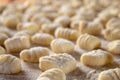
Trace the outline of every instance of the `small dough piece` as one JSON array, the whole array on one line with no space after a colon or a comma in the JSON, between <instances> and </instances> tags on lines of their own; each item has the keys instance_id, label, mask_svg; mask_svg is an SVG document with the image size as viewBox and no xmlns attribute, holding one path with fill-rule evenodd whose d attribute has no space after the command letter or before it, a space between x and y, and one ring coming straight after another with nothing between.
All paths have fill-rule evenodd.
<instances>
[{"instance_id":1,"label":"small dough piece","mask_svg":"<svg viewBox=\"0 0 120 80\"><path fill-rule=\"evenodd\" d=\"M4 48L0 46L0 55L5 53L6 52Z\"/></svg>"},{"instance_id":2,"label":"small dough piece","mask_svg":"<svg viewBox=\"0 0 120 80\"><path fill-rule=\"evenodd\" d=\"M120 18L113 18L109 20L106 27L104 34L105 39L110 40L110 41L120 39Z\"/></svg>"},{"instance_id":3,"label":"small dough piece","mask_svg":"<svg viewBox=\"0 0 120 80\"><path fill-rule=\"evenodd\" d=\"M44 71L52 68L58 68L62 70L66 73L72 72L72 71L76 69L77 65L75 58L70 55L66 53L62 53L64 54L59 54L48 56L41 57L39 60L39 68Z\"/></svg>"},{"instance_id":4,"label":"small dough piece","mask_svg":"<svg viewBox=\"0 0 120 80\"><path fill-rule=\"evenodd\" d=\"M72 21L71 22L70 27L73 29L79 30L79 26L80 20L74 20Z\"/></svg>"},{"instance_id":5,"label":"small dough piece","mask_svg":"<svg viewBox=\"0 0 120 80\"><path fill-rule=\"evenodd\" d=\"M69 40L73 40L74 41L78 39L76 38L78 38L80 34L79 31L66 28L59 28L57 29L56 29L55 33L55 37L60 38L64 38Z\"/></svg>"},{"instance_id":6,"label":"small dough piece","mask_svg":"<svg viewBox=\"0 0 120 80\"><path fill-rule=\"evenodd\" d=\"M48 48L40 47L32 47L34 48L26 49L20 52L20 57L23 61L32 62L39 62L39 58L43 56L49 55L49 51L50 52Z\"/></svg>"},{"instance_id":7,"label":"small dough piece","mask_svg":"<svg viewBox=\"0 0 120 80\"><path fill-rule=\"evenodd\" d=\"M115 40L111 42L108 44L108 51L109 51L113 54L120 54L120 40Z\"/></svg>"},{"instance_id":8,"label":"small dough piece","mask_svg":"<svg viewBox=\"0 0 120 80\"><path fill-rule=\"evenodd\" d=\"M31 22L27 22L25 23L20 23L17 25L17 29L18 31L25 30L32 34L34 34L39 31L40 28L39 27L36 23Z\"/></svg>"},{"instance_id":9,"label":"small dough piece","mask_svg":"<svg viewBox=\"0 0 120 80\"><path fill-rule=\"evenodd\" d=\"M59 38L58 39L54 39L51 43L50 45L52 50L53 51L57 53L72 53L74 50L74 44L70 41L65 39Z\"/></svg>"},{"instance_id":10,"label":"small dough piece","mask_svg":"<svg viewBox=\"0 0 120 80\"><path fill-rule=\"evenodd\" d=\"M82 63L82 64L90 66L92 66L97 67L95 66L99 67L97 66L103 66L107 64L112 63L114 60L113 56L109 53L105 51L101 50L94 50L83 54L80 59Z\"/></svg>"},{"instance_id":11,"label":"small dough piece","mask_svg":"<svg viewBox=\"0 0 120 80\"><path fill-rule=\"evenodd\" d=\"M114 68L116 69L111 69L103 71L99 74L98 79L99 80L120 80L120 68Z\"/></svg>"},{"instance_id":12,"label":"small dough piece","mask_svg":"<svg viewBox=\"0 0 120 80\"><path fill-rule=\"evenodd\" d=\"M54 69L50 69L40 74L40 76L36 79L39 80L66 80L66 75L65 74L61 69L57 68L52 68Z\"/></svg>"},{"instance_id":13,"label":"small dough piece","mask_svg":"<svg viewBox=\"0 0 120 80\"><path fill-rule=\"evenodd\" d=\"M58 23L62 25L62 27L69 27L70 25L70 21L71 23L70 18L69 16L59 16L61 17L57 17L54 22Z\"/></svg>"},{"instance_id":14,"label":"small dough piece","mask_svg":"<svg viewBox=\"0 0 120 80\"><path fill-rule=\"evenodd\" d=\"M6 49L7 49L8 52L12 53L16 53L22 51L24 49L30 48L30 42L29 38L25 36L20 36L22 37L17 37L9 38L6 40L4 44Z\"/></svg>"},{"instance_id":15,"label":"small dough piece","mask_svg":"<svg viewBox=\"0 0 120 80\"><path fill-rule=\"evenodd\" d=\"M80 48L87 50L91 50L99 48L101 46L101 42L100 39L94 36L87 34L82 34L82 36L81 34L79 38L78 38L76 43L79 47Z\"/></svg>"},{"instance_id":16,"label":"small dough piece","mask_svg":"<svg viewBox=\"0 0 120 80\"><path fill-rule=\"evenodd\" d=\"M54 35L55 30L59 27L60 27L62 26L58 23L51 23L53 24L49 23L51 24L43 24L41 27L41 31L45 33L50 33L48 34Z\"/></svg>"},{"instance_id":17,"label":"small dough piece","mask_svg":"<svg viewBox=\"0 0 120 80\"><path fill-rule=\"evenodd\" d=\"M50 46L51 41L55 38L51 35L46 33L36 33L36 34L32 36L32 43L43 46Z\"/></svg>"},{"instance_id":18,"label":"small dough piece","mask_svg":"<svg viewBox=\"0 0 120 80\"><path fill-rule=\"evenodd\" d=\"M80 21L79 25L79 29L80 33L83 33L81 34L86 33L93 35L100 35L101 33L102 28L102 24L99 22L95 21L91 22L85 21Z\"/></svg>"},{"instance_id":19,"label":"small dough piece","mask_svg":"<svg viewBox=\"0 0 120 80\"><path fill-rule=\"evenodd\" d=\"M21 63L20 59L19 59L16 57L9 54L4 54L0 55L0 73L5 74L12 74L19 73L21 70Z\"/></svg>"},{"instance_id":20,"label":"small dough piece","mask_svg":"<svg viewBox=\"0 0 120 80\"><path fill-rule=\"evenodd\" d=\"M4 44L4 42L7 38L8 40L8 35L7 35L4 33L0 33L0 46L3 46Z\"/></svg>"},{"instance_id":21,"label":"small dough piece","mask_svg":"<svg viewBox=\"0 0 120 80\"><path fill-rule=\"evenodd\" d=\"M20 31L16 33L15 33L14 37L18 37L25 36L30 38L30 33L27 31Z\"/></svg>"}]
</instances>

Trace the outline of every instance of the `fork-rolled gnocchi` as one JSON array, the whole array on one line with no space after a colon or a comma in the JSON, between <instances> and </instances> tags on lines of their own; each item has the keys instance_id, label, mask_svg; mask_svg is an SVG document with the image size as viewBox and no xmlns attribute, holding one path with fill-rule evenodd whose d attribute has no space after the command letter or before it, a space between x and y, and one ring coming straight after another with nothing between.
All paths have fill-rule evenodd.
<instances>
[{"instance_id":1,"label":"fork-rolled gnocchi","mask_svg":"<svg viewBox=\"0 0 120 80\"><path fill-rule=\"evenodd\" d=\"M101 46L101 42L100 39L94 36L87 34L83 34L78 37L80 38L78 38L76 43L79 47L80 48L87 50L91 50L99 48Z\"/></svg>"},{"instance_id":2,"label":"fork-rolled gnocchi","mask_svg":"<svg viewBox=\"0 0 120 80\"><path fill-rule=\"evenodd\" d=\"M20 52L20 57L23 61L32 62L39 62L39 59L40 57L49 55L49 51L50 52L48 48L40 47L32 47L34 48L26 49Z\"/></svg>"},{"instance_id":3,"label":"fork-rolled gnocchi","mask_svg":"<svg viewBox=\"0 0 120 80\"><path fill-rule=\"evenodd\" d=\"M8 40L8 35L7 35L4 33L0 33L0 45L3 46L4 44L4 42L7 38Z\"/></svg>"},{"instance_id":4,"label":"fork-rolled gnocchi","mask_svg":"<svg viewBox=\"0 0 120 80\"><path fill-rule=\"evenodd\" d=\"M44 71L52 68L58 68L62 70L64 71L62 72L68 73L76 69L77 65L76 67L76 62L75 58L68 54L64 53L65 54L59 54L48 56L41 57L39 60L39 68Z\"/></svg>"},{"instance_id":5,"label":"fork-rolled gnocchi","mask_svg":"<svg viewBox=\"0 0 120 80\"><path fill-rule=\"evenodd\" d=\"M53 51L57 53L72 53L74 50L74 44L70 41L65 39L59 38L58 39L54 39L51 43L50 45L52 50Z\"/></svg>"},{"instance_id":6,"label":"fork-rolled gnocchi","mask_svg":"<svg viewBox=\"0 0 120 80\"><path fill-rule=\"evenodd\" d=\"M56 29L55 33L55 37L60 38L64 38L70 40L75 40L79 37L80 33L76 30L69 29L65 28L59 28L57 29Z\"/></svg>"},{"instance_id":7,"label":"fork-rolled gnocchi","mask_svg":"<svg viewBox=\"0 0 120 80\"><path fill-rule=\"evenodd\" d=\"M93 66L95 67L98 66L96 67L100 66L104 66L104 65L112 63L114 60L113 56L109 53L105 51L101 50L94 50L83 54L82 55L80 59L82 64L89 66Z\"/></svg>"},{"instance_id":8,"label":"fork-rolled gnocchi","mask_svg":"<svg viewBox=\"0 0 120 80\"><path fill-rule=\"evenodd\" d=\"M52 68L54 69L50 69L46 71L41 74L40 75L37 79L38 80L66 80L66 76L64 72L58 68Z\"/></svg>"},{"instance_id":9,"label":"fork-rolled gnocchi","mask_svg":"<svg viewBox=\"0 0 120 80\"><path fill-rule=\"evenodd\" d=\"M5 50L1 45L0 47L0 55L5 53L6 51Z\"/></svg>"}]
</instances>

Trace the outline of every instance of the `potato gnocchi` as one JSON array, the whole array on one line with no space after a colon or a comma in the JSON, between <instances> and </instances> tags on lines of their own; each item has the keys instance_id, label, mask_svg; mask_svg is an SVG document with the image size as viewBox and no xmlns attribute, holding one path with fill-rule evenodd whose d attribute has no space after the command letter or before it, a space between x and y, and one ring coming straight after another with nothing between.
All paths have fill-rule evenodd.
<instances>
[{"instance_id":1,"label":"potato gnocchi","mask_svg":"<svg viewBox=\"0 0 120 80\"><path fill-rule=\"evenodd\" d=\"M12 53L16 53L22 51L24 49L30 48L30 41L28 37L22 36L23 37L18 37L8 38L5 42L4 44L6 49L7 49L8 52Z\"/></svg>"},{"instance_id":2,"label":"potato gnocchi","mask_svg":"<svg viewBox=\"0 0 120 80\"><path fill-rule=\"evenodd\" d=\"M96 67L100 66L103 66L107 64L113 63L114 59L112 55L109 53L105 51L101 50L94 50L83 54L82 55L80 59L81 63L88 66L95 66L93 67L98 66Z\"/></svg>"},{"instance_id":3,"label":"potato gnocchi","mask_svg":"<svg viewBox=\"0 0 120 80\"><path fill-rule=\"evenodd\" d=\"M113 40L115 41L111 41L108 45L108 51L109 51L113 54L120 54L120 40Z\"/></svg>"},{"instance_id":4,"label":"potato gnocchi","mask_svg":"<svg viewBox=\"0 0 120 80\"><path fill-rule=\"evenodd\" d=\"M66 76L64 72L58 68L52 68L54 69L50 69L46 71L41 74L40 75L37 79L38 80L66 80Z\"/></svg>"},{"instance_id":5,"label":"potato gnocchi","mask_svg":"<svg viewBox=\"0 0 120 80\"><path fill-rule=\"evenodd\" d=\"M57 53L72 53L74 50L74 44L70 41L65 39L59 38L58 39L54 39L51 43L50 45L52 50L53 51Z\"/></svg>"},{"instance_id":6,"label":"potato gnocchi","mask_svg":"<svg viewBox=\"0 0 120 80\"><path fill-rule=\"evenodd\" d=\"M60 28L56 29L55 33L55 37L60 38L64 38L69 40L73 40L74 41L79 37L80 33L76 30L69 29L65 28Z\"/></svg>"},{"instance_id":7,"label":"potato gnocchi","mask_svg":"<svg viewBox=\"0 0 120 80\"><path fill-rule=\"evenodd\" d=\"M5 49L1 46L0 47L0 55L6 53Z\"/></svg>"},{"instance_id":8,"label":"potato gnocchi","mask_svg":"<svg viewBox=\"0 0 120 80\"><path fill-rule=\"evenodd\" d=\"M34 35L33 34L31 41L32 39L32 43L43 46L50 46L51 41L55 38L51 35L46 33L38 33Z\"/></svg>"},{"instance_id":9,"label":"potato gnocchi","mask_svg":"<svg viewBox=\"0 0 120 80\"><path fill-rule=\"evenodd\" d=\"M75 58L68 54L64 53L65 54L59 54L48 56L41 57L39 60L39 68L44 71L52 68L58 68L62 70L66 73L68 73L76 69L77 67L76 61Z\"/></svg>"},{"instance_id":10,"label":"potato gnocchi","mask_svg":"<svg viewBox=\"0 0 120 80\"><path fill-rule=\"evenodd\" d=\"M8 40L8 35L7 35L4 33L0 33L0 46L3 46L4 44L4 42L7 38Z\"/></svg>"},{"instance_id":11,"label":"potato gnocchi","mask_svg":"<svg viewBox=\"0 0 120 80\"><path fill-rule=\"evenodd\" d=\"M26 49L20 52L20 57L23 61L32 62L39 62L39 59L40 57L49 55L50 52L48 48L42 47L32 47L34 48Z\"/></svg>"},{"instance_id":12,"label":"potato gnocchi","mask_svg":"<svg viewBox=\"0 0 120 80\"><path fill-rule=\"evenodd\" d=\"M79 47L80 48L87 50L91 50L95 49L100 48L101 44L101 43L100 39L94 36L87 34L81 34L79 38L78 38L76 43Z\"/></svg>"},{"instance_id":13,"label":"potato gnocchi","mask_svg":"<svg viewBox=\"0 0 120 80\"><path fill-rule=\"evenodd\" d=\"M9 54L4 54L0 55L0 73L5 74L12 74L19 73L21 70L21 63L20 59L19 59L16 57Z\"/></svg>"},{"instance_id":14,"label":"potato gnocchi","mask_svg":"<svg viewBox=\"0 0 120 80\"><path fill-rule=\"evenodd\" d=\"M120 69L118 68L114 68L116 69L111 69L103 71L99 74L98 80L119 80L120 78Z\"/></svg>"}]
</instances>

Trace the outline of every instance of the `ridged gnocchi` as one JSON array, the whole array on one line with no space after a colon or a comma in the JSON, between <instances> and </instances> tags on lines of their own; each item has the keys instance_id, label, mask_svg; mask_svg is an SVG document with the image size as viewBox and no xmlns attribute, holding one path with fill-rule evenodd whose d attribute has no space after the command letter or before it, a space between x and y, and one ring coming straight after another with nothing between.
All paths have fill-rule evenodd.
<instances>
[{"instance_id":1,"label":"ridged gnocchi","mask_svg":"<svg viewBox=\"0 0 120 80\"><path fill-rule=\"evenodd\" d=\"M54 69L50 69L46 71L41 74L40 75L37 79L38 80L66 80L66 76L64 72L58 68L52 68Z\"/></svg>"},{"instance_id":2,"label":"ridged gnocchi","mask_svg":"<svg viewBox=\"0 0 120 80\"><path fill-rule=\"evenodd\" d=\"M24 36L20 37L18 37L8 38L4 43L6 50L11 53L16 53L22 51L24 49L30 48L30 41L28 37Z\"/></svg>"},{"instance_id":3,"label":"ridged gnocchi","mask_svg":"<svg viewBox=\"0 0 120 80\"><path fill-rule=\"evenodd\" d=\"M0 45L3 46L4 45L4 41L9 38L8 37L5 33L0 33Z\"/></svg>"},{"instance_id":4,"label":"ridged gnocchi","mask_svg":"<svg viewBox=\"0 0 120 80\"><path fill-rule=\"evenodd\" d=\"M87 33L93 35L100 35L101 33L102 28L102 24L99 22L95 21L91 22L85 21L80 21L79 25L79 29L80 33Z\"/></svg>"},{"instance_id":5,"label":"ridged gnocchi","mask_svg":"<svg viewBox=\"0 0 120 80\"><path fill-rule=\"evenodd\" d=\"M114 69L109 69L101 72L98 77L98 80L120 80L120 68L116 68Z\"/></svg>"},{"instance_id":6,"label":"ridged gnocchi","mask_svg":"<svg viewBox=\"0 0 120 80\"><path fill-rule=\"evenodd\" d=\"M46 33L35 33L37 34L33 35L31 41L32 39L32 43L43 46L50 46L51 41L55 38L51 35Z\"/></svg>"},{"instance_id":7,"label":"ridged gnocchi","mask_svg":"<svg viewBox=\"0 0 120 80\"><path fill-rule=\"evenodd\" d=\"M55 33L55 37L60 38L65 38L66 39L75 41L79 36L80 35L79 31L65 28L60 28L56 29Z\"/></svg>"},{"instance_id":8,"label":"ridged gnocchi","mask_svg":"<svg viewBox=\"0 0 120 80\"><path fill-rule=\"evenodd\" d=\"M59 38L58 39L54 39L51 43L50 45L52 50L53 51L57 53L72 53L74 50L74 44L70 41L65 39Z\"/></svg>"},{"instance_id":9,"label":"ridged gnocchi","mask_svg":"<svg viewBox=\"0 0 120 80\"><path fill-rule=\"evenodd\" d=\"M16 57L9 54L4 54L0 55L0 73L5 74L12 74L19 73L21 70L21 63L20 59L19 59Z\"/></svg>"},{"instance_id":10,"label":"ridged gnocchi","mask_svg":"<svg viewBox=\"0 0 120 80\"><path fill-rule=\"evenodd\" d=\"M101 50L94 50L83 54L82 55L80 59L81 63L88 66L92 66L97 67L95 66L99 67L97 66L103 66L107 64L113 63L114 59L112 55L109 53L105 51Z\"/></svg>"},{"instance_id":11,"label":"ridged gnocchi","mask_svg":"<svg viewBox=\"0 0 120 80\"><path fill-rule=\"evenodd\" d=\"M25 30L32 34L34 34L39 31L40 28L39 27L36 23L31 22L27 22L25 23L20 23L17 25L17 29L18 31Z\"/></svg>"},{"instance_id":12,"label":"ridged gnocchi","mask_svg":"<svg viewBox=\"0 0 120 80\"><path fill-rule=\"evenodd\" d=\"M101 43L100 39L94 36L87 34L81 34L77 40L76 43L80 49L81 48L87 50L91 50L95 49L100 48L101 44Z\"/></svg>"},{"instance_id":13,"label":"ridged gnocchi","mask_svg":"<svg viewBox=\"0 0 120 80\"><path fill-rule=\"evenodd\" d=\"M106 26L106 28L104 34L105 39L110 40L115 40L120 39L120 18L113 18L109 20Z\"/></svg>"},{"instance_id":14,"label":"ridged gnocchi","mask_svg":"<svg viewBox=\"0 0 120 80\"><path fill-rule=\"evenodd\" d=\"M68 73L76 69L77 67L76 61L75 58L70 55L66 53L62 54L59 54L48 56L41 57L39 60L39 68L44 71L52 68L58 68L62 70L64 71L62 72Z\"/></svg>"},{"instance_id":15,"label":"ridged gnocchi","mask_svg":"<svg viewBox=\"0 0 120 80\"><path fill-rule=\"evenodd\" d=\"M6 52L4 48L0 46L0 55L5 53Z\"/></svg>"},{"instance_id":16,"label":"ridged gnocchi","mask_svg":"<svg viewBox=\"0 0 120 80\"><path fill-rule=\"evenodd\" d=\"M39 62L39 59L40 57L49 55L50 52L48 48L42 47L32 47L34 48L26 49L20 52L20 57L23 61L32 62Z\"/></svg>"},{"instance_id":17,"label":"ridged gnocchi","mask_svg":"<svg viewBox=\"0 0 120 80\"><path fill-rule=\"evenodd\" d=\"M113 54L120 54L120 40L116 40L109 42L108 47L108 51L109 51Z\"/></svg>"}]
</instances>

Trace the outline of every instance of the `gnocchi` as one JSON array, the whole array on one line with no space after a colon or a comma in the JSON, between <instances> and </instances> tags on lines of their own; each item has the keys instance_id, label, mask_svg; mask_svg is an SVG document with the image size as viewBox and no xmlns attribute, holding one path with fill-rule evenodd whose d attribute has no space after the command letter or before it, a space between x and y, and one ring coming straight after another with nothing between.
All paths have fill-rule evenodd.
<instances>
[{"instance_id":1,"label":"gnocchi","mask_svg":"<svg viewBox=\"0 0 120 80\"><path fill-rule=\"evenodd\" d=\"M105 51L101 50L94 50L83 54L82 55L80 59L82 64L89 66L95 66L93 67L98 66L96 67L100 66L103 66L107 64L113 63L114 59L112 55L109 53Z\"/></svg>"},{"instance_id":2,"label":"gnocchi","mask_svg":"<svg viewBox=\"0 0 120 80\"><path fill-rule=\"evenodd\" d=\"M0 55L5 53L6 52L4 48L0 46Z\"/></svg>"},{"instance_id":3,"label":"gnocchi","mask_svg":"<svg viewBox=\"0 0 120 80\"><path fill-rule=\"evenodd\" d=\"M68 73L76 69L76 67L77 67L75 58L68 54L64 53L65 54L59 54L48 56L41 57L39 60L39 68L44 71L52 68L58 68L62 70L64 71L62 72Z\"/></svg>"},{"instance_id":4,"label":"gnocchi","mask_svg":"<svg viewBox=\"0 0 120 80\"><path fill-rule=\"evenodd\" d=\"M24 36L20 37L17 37L9 38L4 42L5 48L6 48L8 52L12 53L16 53L22 51L24 49L30 48L30 41L28 37Z\"/></svg>"},{"instance_id":5,"label":"gnocchi","mask_svg":"<svg viewBox=\"0 0 120 80\"><path fill-rule=\"evenodd\" d=\"M4 33L0 33L0 45L3 46L4 44L4 42L7 38L8 40L8 35L7 35Z\"/></svg>"},{"instance_id":6,"label":"gnocchi","mask_svg":"<svg viewBox=\"0 0 120 80\"><path fill-rule=\"evenodd\" d=\"M65 39L59 38L58 39L54 39L51 43L50 45L52 50L53 51L57 53L72 53L74 50L74 44L70 41Z\"/></svg>"},{"instance_id":7,"label":"gnocchi","mask_svg":"<svg viewBox=\"0 0 120 80\"><path fill-rule=\"evenodd\" d=\"M38 80L66 80L66 76L64 72L58 68L52 68L54 69L50 69L46 71L41 74L40 75L37 79Z\"/></svg>"},{"instance_id":8,"label":"gnocchi","mask_svg":"<svg viewBox=\"0 0 120 80\"><path fill-rule=\"evenodd\" d=\"M40 57L49 55L49 51L50 52L48 48L40 47L32 47L34 48L26 49L20 52L20 57L23 61L32 62L39 62L39 59Z\"/></svg>"},{"instance_id":9,"label":"gnocchi","mask_svg":"<svg viewBox=\"0 0 120 80\"><path fill-rule=\"evenodd\" d=\"M81 48L87 50L91 50L95 49L100 48L101 44L101 43L100 39L94 36L87 34L81 34L77 40L76 43L80 49Z\"/></svg>"}]
</instances>

